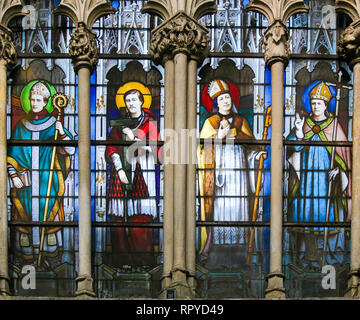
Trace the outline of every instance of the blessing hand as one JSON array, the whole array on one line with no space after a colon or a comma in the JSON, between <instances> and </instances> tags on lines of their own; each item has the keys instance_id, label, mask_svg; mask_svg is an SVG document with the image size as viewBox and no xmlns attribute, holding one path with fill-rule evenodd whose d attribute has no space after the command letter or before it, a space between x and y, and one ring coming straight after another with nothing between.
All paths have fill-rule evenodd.
<instances>
[{"instance_id":1,"label":"blessing hand","mask_svg":"<svg viewBox=\"0 0 360 320\"><path fill-rule=\"evenodd\" d=\"M296 136L298 139L302 139L304 136L303 130L303 126L305 121L305 117L300 117L299 113L296 113L295 118L295 132Z\"/></svg>"}]
</instances>

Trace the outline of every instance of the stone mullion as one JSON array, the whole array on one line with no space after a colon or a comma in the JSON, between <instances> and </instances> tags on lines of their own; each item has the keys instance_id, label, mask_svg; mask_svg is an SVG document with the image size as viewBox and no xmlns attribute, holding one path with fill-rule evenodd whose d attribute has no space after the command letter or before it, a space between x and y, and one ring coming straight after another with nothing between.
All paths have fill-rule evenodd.
<instances>
[{"instance_id":1,"label":"stone mullion","mask_svg":"<svg viewBox=\"0 0 360 320\"><path fill-rule=\"evenodd\" d=\"M77 284L76 296L95 296L93 285L91 255L91 158L90 125L90 77L92 72L98 61L98 49L94 33L86 29L85 25L80 23L75 31L71 36L69 50L73 63L75 72L78 74L78 112L79 116L78 125L78 152L79 184L79 196L78 200L79 210L79 274L76 280Z\"/></svg>"},{"instance_id":2,"label":"stone mullion","mask_svg":"<svg viewBox=\"0 0 360 320\"><path fill-rule=\"evenodd\" d=\"M272 191L270 197L270 206L271 210L270 221L270 270L267 276L268 286L265 292L265 298L270 299L285 299L284 278L282 271L282 253L283 247L282 242L283 200L283 133L284 89L283 76L285 67L288 63L290 54L289 47L289 36L287 28L283 25L281 21L274 21L265 32L264 37L265 61L268 67L271 71L271 103L272 107L271 114L272 123L271 140L271 181ZM277 188L276 192L273 191Z\"/></svg>"},{"instance_id":3,"label":"stone mullion","mask_svg":"<svg viewBox=\"0 0 360 320\"><path fill-rule=\"evenodd\" d=\"M7 187L7 133L6 129L7 121L6 121L7 83L6 79L0 82L0 126L2 129L0 132L0 144L2 152L0 154L0 182L3 186L0 190L0 295L6 296L10 294L9 289L8 260L8 230ZM7 78L7 65L4 60L0 60L0 79L5 79Z\"/></svg>"},{"instance_id":4,"label":"stone mullion","mask_svg":"<svg viewBox=\"0 0 360 320\"><path fill-rule=\"evenodd\" d=\"M285 298L285 291L283 283L284 274L282 272L282 231L283 210L282 206L283 202L283 195L282 191L283 185L283 101L283 80L284 62L277 62L271 65L271 102L272 106L271 115L272 122L271 141L271 181L272 191L270 197L271 218L270 219L270 272L267 276L268 284L265 295L266 298Z\"/></svg>"},{"instance_id":5,"label":"stone mullion","mask_svg":"<svg viewBox=\"0 0 360 320\"><path fill-rule=\"evenodd\" d=\"M79 207L79 275L77 279L77 288L76 295L87 295L94 296L93 287L91 256L91 183L90 170L91 166L90 161L91 157L90 136L90 77L91 73L88 68L83 67L78 70L79 106L78 135L78 157L79 179L79 197L78 201Z\"/></svg>"},{"instance_id":6,"label":"stone mullion","mask_svg":"<svg viewBox=\"0 0 360 320\"><path fill-rule=\"evenodd\" d=\"M352 204L351 229L350 270L347 296L359 296L358 288L359 290L360 264L360 187L360 163L358 160L360 156L360 81L360 62L356 62L353 68L353 112L352 135L353 146L352 149Z\"/></svg>"},{"instance_id":7,"label":"stone mullion","mask_svg":"<svg viewBox=\"0 0 360 320\"><path fill-rule=\"evenodd\" d=\"M189 278L188 282L192 291L192 295L195 296L196 282L196 267L195 263L196 259L196 165L197 147L196 142L197 110L197 66L198 62L197 59L190 58L188 65L188 78L187 87L188 85L187 94L188 98L187 103L188 107L187 118L187 127L189 130L190 135L187 140L190 144L188 148L189 153L187 158L188 158L186 185L186 196L187 200L186 215L186 228L187 232L186 237L186 266Z\"/></svg>"},{"instance_id":8,"label":"stone mullion","mask_svg":"<svg viewBox=\"0 0 360 320\"><path fill-rule=\"evenodd\" d=\"M196 226L195 221L196 198L195 183L196 170L195 163L189 163L196 154L196 147L189 142L189 129L196 129L196 85L198 60L206 53L208 44L207 29L183 12L179 12L154 30L150 48L150 51L155 62L165 64L165 129L173 131L166 140L164 150L171 149L174 157L170 159L165 159L164 168L164 257L163 290L161 296L165 293L167 288L176 288L176 298L192 298L195 294L195 258L196 254L195 243Z\"/></svg>"},{"instance_id":9,"label":"stone mullion","mask_svg":"<svg viewBox=\"0 0 360 320\"><path fill-rule=\"evenodd\" d=\"M98 62L99 49L97 44L96 35L91 29L96 20L101 17L116 12L109 1L103 0L91 1L93 0L61 0L59 5L55 8L54 13L68 16L73 21L76 28L71 37L69 47L69 51L75 71L78 75L78 87L79 91L78 100L78 138L79 198L78 197L79 208L79 275L76 280L77 284L77 290L75 294L78 296L95 296L93 286L91 256L91 178L90 165L91 161L90 126L90 78L91 74Z\"/></svg>"},{"instance_id":10,"label":"stone mullion","mask_svg":"<svg viewBox=\"0 0 360 320\"><path fill-rule=\"evenodd\" d=\"M189 287L187 281L186 258L186 205L187 201L186 196L186 187L187 165L183 163L187 153L187 137L184 135L187 124L187 63L188 57L184 52L175 53L174 59L176 82L176 89L174 93L174 114L175 118L174 125L174 133L177 138L177 143L174 141L174 147L177 148L177 159L175 159L173 184L174 184L174 237L174 257L172 273L172 287L177 288L177 296L182 297L189 297Z\"/></svg>"},{"instance_id":11,"label":"stone mullion","mask_svg":"<svg viewBox=\"0 0 360 320\"><path fill-rule=\"evenodd\" d=\"M164 260L163 264L162 287L166 289L171 285L171 274L173 262L173 257L174 241L173 237L174 227L173 205L174 195L174 168L172 163L165 162L163 166L164 176L164 191L163 198L164 206L163 229L163 249ZM165 132L164 136L165 144L170 146L172 142L170 132L174 126L174 90L175 86L174 75L174 61L171 59L167 59L164 64L165 70L165 99L164 120ZM162 290L161 297L166 298L165 291ZM169 155L164 152L163 156L165 160Z\"/></svg>"}]
</instances>

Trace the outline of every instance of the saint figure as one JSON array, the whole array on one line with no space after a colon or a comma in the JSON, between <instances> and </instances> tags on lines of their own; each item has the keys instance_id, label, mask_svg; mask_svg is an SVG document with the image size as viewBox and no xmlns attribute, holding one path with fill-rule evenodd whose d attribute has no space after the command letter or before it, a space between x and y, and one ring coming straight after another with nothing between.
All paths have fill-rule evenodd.
<instances>
[{"instance_id":1,"label":"saint figure","mask_svg":"<svg viewBox=\"0 0 360 320\"><path fill-rule=\"evenodd\" d=\"M159 148L155 145L146 145L146 141L155 142L159 140L159 133L156 116L148 109L151 104L151 94L148 88L137 82L128 82L118 90L117 103L119 108L126 107L126 111L119 120L112 121L112 127L108 140L123 142L134 142L133 146L125 145L117 145L106 147L106 157L111 166L108 199L108 212L112 221L121 222L134 222L151 223L157 219L156 182L156 166L159 154ZM154 239L153 228L112 228L111 233L113 265L150 265L154 263Z\"/></svg>"},{"instance_id":2,"label":"saint figure","mask_svg":"<svg viewBox=\"0 0 360 320\"><path fill-rule=\"evenodd\" d=\"M67 147L57 146L55 155L52 182L48 191L53 146L41 145L27 146L9 146L8 151L8 172L10 179L10 192L12 204L12 219L25 222L64 221L63 198L65 187L64 183L70 170L70 156L75 153L75 147ZM17 122L12 133L12 140L53 141L56 129L58 133L58 140L66 141L72 139L72 135L64 128L61 121L57 121L56 117L52 115L54 108L51 103L52 98L56 92L55 88L45 81L34 80L23 88L20 98L21 106L25 112L25 116ZM39 254L41 227L16 226L15 239L15 251L28 261L35 259ZM57 255L62 244L61 227L47 227L45 231L45 237L42 250L43 262L47 262L46 257L53 257ZM50 198L47 213L45 217L45 205L47 196Z\"/></svg>"},{"instance_id":3,"label":"saint figure","mask_svg":"<svg viewBox=\"0 0 360 320\"><path fill-rule=\"evenodd\" d=\"M287 159L290 165L289 193L290 199L290 212L289 220L296 222L326 222L347 221L351 212L351 186L349 169L351 168L351 156L350 149L345 147L320 146L312 145L308 146L298 145L288 150ZM309 101L311 107L304 105L309 114L305 118L296 113L295 126L287 140L320 142L337 141L347 141L344 131L340 124L335 122L334 114L330 110L330 103L333 98L332 89L323 82L318 81L305 89L306 95L303 96L303 101ZM324 245L324 227L317 227L313 228L300 228L292 232L291 244L296 253L297 263L308 269L320 269L323 250L327 251L325 263L330 264L337 262L342 262L342 252L344 248L344 232L339 228L329 228L329 235ZM331 153L335 151L333 164L331 162Z\"/></svg>"},{"instance_id":4,"label":"saint figure","mask_svg":"<svg viewBox=\"0 0 360 320\"><path fill-rule=\"evenodd\" d=\"M207 94L218 111L205 120L200 133L200 139L206 139L225 140L221 143L205 144L200 147L199 158L199 188L201 199L201 221L251 221L250 196L255 190L255 177L254 170L255 160L259 160L261 155L266 156L267 152L249 146L231 143L233 139L254 139L252 131L246 118L238 114L237 110L234 104L230 84L222 80L214 80L208 85ZM248 249L249 237L248 228L222 227L201 228L201 255L206 258L209 254L211 246L211 252L219 251L216 255L223 264L227 261L226 255L231 254L231 247L235 247L239 255L238 264L242 264L246 259Z\"/></svg>"}]
</instances>

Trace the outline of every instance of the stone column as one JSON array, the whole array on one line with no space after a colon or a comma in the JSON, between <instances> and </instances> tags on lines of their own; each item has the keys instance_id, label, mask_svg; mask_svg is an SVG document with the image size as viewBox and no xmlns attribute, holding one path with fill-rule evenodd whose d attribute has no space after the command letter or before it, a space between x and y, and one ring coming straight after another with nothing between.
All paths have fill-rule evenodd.
<instances>
[{"instance_id":1,"label":"stone column","mask_svg":"<svg viewBox=\"0 0 360 320\"><path fill-rule=\"evenodd\" d=\"M173 281L172 286L177 288L177 295L180 297L189 296L189 287L187 283L186 256L186 206L187 202L186 193L186 178L187 166L182 162L186 159L187 145L186 137L184 135L187 123L187 55L183 52L179 52L174 57L176 81L175 83L176 87L174 94L174 105L175 109L174 116L174 132L177 137L177 143L174 141L174 145L178 150L178 156L174 165L174 177L173 181L174 187L174 239L174 256L172 272Z\"/></svg>"},{"instance_id":2,"label":"stone column","mask_svg":"<svg viewBox=\"0 0 360 320\"><path fill-rule=\"evenodd\" d=\"M347 61L353 72L353 111L352 134L353 147L352 150L352 201L351 224L351 238L350 271L348 277L348 289L345 296L350 297L359 297L360 295L359 289L360 271L360 186L360 165L359 161L360 153L360 19L356 22L351 24L342 35L338 47L338 52L341 58Z\"/></svg>"},{"instance_id":3,"label":"stone column","mask_svg":"<svg viewBox=\"0 0 360 320\"><path fill-rule=\"evenodd\" d=\"M201 56L207 50L207 30L196 21L183 12L179 12L154 30L150 50L155 62L165 64L165 123L166 129L173 129L175 136L170 138L165 144L165 150L172 147L177 149L174 153L177 157L164 166L165 181L164 204L164 240L170 243L164 243L164 270L163 293L168 288L175 288L177 298L194 298L195 255L195 166L187 163L191 152L187 128L196 128L196 84L197 62L193 57Z\"/></svg>"},{"instance_id":4,"label":"stone column","mask_svg":"<svg viewBox=\"0 0 360 320\"><path fill-rule=\"evenodd\" d=\"M79 23L77 29L71 36L69 52L72 57L75 72L78 74L78 89L79 93L78 98L78 112L79 116L78 125L78 139L79 197L78 201L79 205L79 274L77 280L77 287L76 296L95 296L91 271L91 194L90 163L91 159L90 146L90 76L97 63L98 49L96 41L96 35L87 29L84 24Z\"/></svg>"},{"instance_id":5,"label":"stone column","mask_svg":"<svg viewBox=\"0 0 360 320\"><path fill-rule=\"evenodd\" d=\"M164 188L163 201L164 205L163 230L164 237L163 238L163 251L164 260L163 264L162 287L167 289L171 284L171 274L173 258L173 248L174 242L173 233L174 215L173 217L174 197L173 181L174 179L174 169L172 164L168 162L168 158L172 155L171 150L167 151L170 152L165 154L165 149L163 154L165 162L163 166L164 176ZM164 125L166 134L164 134L164 141L166 146L171 146L172 141L170 131L174 126L174 61L169 58L164 62L165 72L165 100ZM159 296L166 299L166 294L163 290Z\"/></svg>"},{"instance_id":6,"label":"stone column","mask_svg":"<svg viewBox=\"0 0 360 320\"><path fill-rule=\"evenodd\" d=\"M0 190L0 295L9 295L8 257L8 229L7 186L7 116L6 112L7 100L7 69L15 64L17 59L17 55L14 46L12 42L11 33L9 29L0 26L0 79L3 79L0 82L0 141L1 150L0 155L0 182L2 186Z\"/></svg>"},{"instance_id":7,"label":"stone column","mask_svg":"<svg viewBox=\"0 0 360 320\"><path fill-rule=\"evenodd\" d=\"M283 203L282 191L283 181L283 112L284 100L283 93L284 89L283 80L284 69L288 62L290 54L289 49L289 35L285 25L280 21L275 21L269 26L264 35L265 62L271 71L271 102L272 106L271 115L272 122L271 139L271 181L272 191L270 197L271 216L270 219L270 272L267 276L268 284L265 294L266 299L281 299L285 298L285 291L283 283L284 275L282 272L282 237Z\"/></svg>"},{"instance_id":8,"label":"stone column","mask_svg":"<svg viewBox=\"0 0 360 320\"><path fill-rule=\"evenodd\" d=\"M196 139L197 117L197 73L198 59L192 57L188 63L187 100L188 105L187 118L187 126L190 134L188 141L190 144L188 149L189 151L188 158L186 186L187 197L186 220L186 227L187 231L186 240L186 268L188 272L188 282L192 291L192 295L195 296L196 282L196 267L195 263L196 259L196 157L197 148Z\"/></svg>"}]
</instances>

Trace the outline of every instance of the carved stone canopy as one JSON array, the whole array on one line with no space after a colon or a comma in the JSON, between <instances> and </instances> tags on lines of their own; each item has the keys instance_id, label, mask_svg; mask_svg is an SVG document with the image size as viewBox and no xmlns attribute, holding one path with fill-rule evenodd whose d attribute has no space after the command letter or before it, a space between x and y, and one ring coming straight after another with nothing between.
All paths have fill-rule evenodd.
<instances>
[{"instance_id":1,"label":"carved stone canopy","mask_svg":"<svg viewBox=\"0 0 360 320\"><path fill-rule=\"evenodd\" d=\"M89 68L92 72L97 64L98 60L99 49L98 48L96 34L86 28L85 24L79 23L78 27L71 35L69 47L69 53L72 58L73 65L76 72L83 67Z\"/></svg>"},{"instance_id":2,"label":"carved stone canopy","mask_svg":"<svg viewBox=\"0 0 360 320\"><path fill-rule=\"evenodd\" d=\"M156 64L160 64L168 59L172 59L177 53L181 52L186 54L190 57L197 60L202 60L209 50L208 46L209 38L207 29L195 20L183 12L179 12L168 20L154 29L150 47L150 52Z\"/></svg>"},{"instance_id":3,"label":"carved stone canopy","mask_svg":"<svg viewBox=\"0 0 360 320\"><path fill-rule=\"evenodd\" d=\"M339 55L341 59L345 60L349 65L352 68L356 63L360 62L360 20L358 20L349 25L341 35L338 45L337 50Z\"/></svg>"},{"instance_id":4,"label":"carved stone canopy","mask_svg":"<svg viewBox=\"0 0 360 320\"><path fill-rule=\"evenodd\" d=\"M290 54L289 43L290 39L288 30L284 24L279 20L275 20L266 30L264 34L263 41L263 47L265 51L264 58L267 66L270 67L272 63L282 61L286 66L290 58Z\"/></svg>"}]
</instances>

